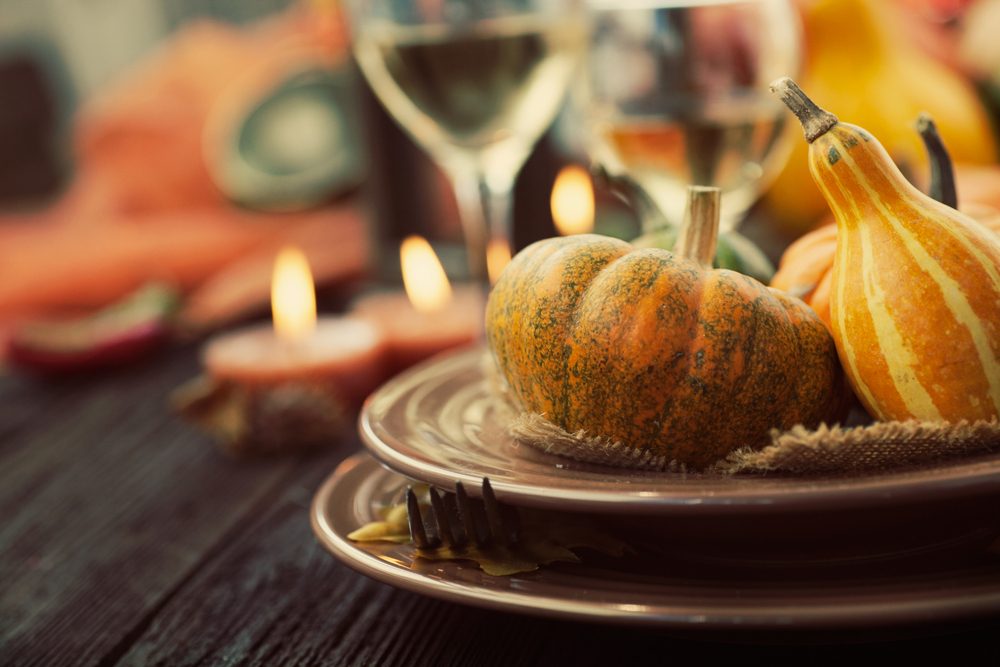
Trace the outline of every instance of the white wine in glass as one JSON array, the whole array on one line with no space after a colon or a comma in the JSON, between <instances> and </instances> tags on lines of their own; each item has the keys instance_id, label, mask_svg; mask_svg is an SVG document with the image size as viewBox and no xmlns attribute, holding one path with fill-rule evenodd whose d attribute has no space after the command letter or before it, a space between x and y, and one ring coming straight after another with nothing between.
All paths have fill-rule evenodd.
<instances>
[{"instance_id":1,"label":"white wine in glass","mask_svg":"<svg viewBox=\"0 0 1000 667\"><path fill-rule=\"evenodd\" d=\"M594 30L589 45L587 112L594 156L612 172L626 172L647 191L670 221L680 222L689 184L721 187L724 229L736 225L783 163L789 147L787 118L767 90L767 83L786 72L795 72L799 64L799 38L795 12L786 0L592 0Z\"/></svg>"},{"instance_id":2,"label":"white wine in glass","mask_svg":"<svg viewBox=\"0 0 1000 667\"><path fill-rule=\"evenodd\" d=\"M435 6L461 5L461 11L422 14L410 3L356 2L352 15L356 58L367 80L386 109L450 176L456 188L473 277L485 280L485 248L490 237L508 240L510 197L515 177L538 139L553 120L564 97L585 42L585 26L573 2L442 2ZM388 9L408 5L409 11L386 15Z\"/></svg>"}]
</instances>

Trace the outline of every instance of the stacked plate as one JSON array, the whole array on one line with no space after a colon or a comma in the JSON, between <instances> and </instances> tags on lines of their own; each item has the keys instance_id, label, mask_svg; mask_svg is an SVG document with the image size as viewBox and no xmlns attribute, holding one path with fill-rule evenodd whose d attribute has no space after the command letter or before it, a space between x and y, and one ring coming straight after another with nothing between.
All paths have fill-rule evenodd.
<instances>
[{"instance_id":1,"label":"stacked plate","mask_svg":"<svg viewBox=\"0 0 1000 667\"><path fill-rule=\"evenodd\" d=\"M594 466L550 456L511 440L505 428L512 414L493 389L481 347L439 357L396 377L368 399L358 425L369 453L346 460L319 490L312 508L313 527L320 540L333 554L354 568L384 582L440 598L499 609L563 617L676 627L825 629L937 623L1000 615L1000 453L930 467L858 477L814 478L625 471ZM585 513L631 545L635 552L617 559L582 551L582 563L547 566L536 572L506 577L487 576L473 563L424 561L411 545L350 542L345 535L378 517L378 510L398 500L411 479L450 489L457 481L474 490L488 476L499 500L510 505Z\"/></svg>"}]
</instances>

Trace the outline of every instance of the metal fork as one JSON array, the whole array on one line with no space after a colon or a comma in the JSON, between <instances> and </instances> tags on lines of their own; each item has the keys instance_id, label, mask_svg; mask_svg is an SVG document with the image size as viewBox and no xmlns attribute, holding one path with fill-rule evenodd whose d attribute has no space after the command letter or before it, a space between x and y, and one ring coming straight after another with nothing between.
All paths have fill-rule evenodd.
<instances>
[{"instance_id":1,"label":"metal fork","mask_svg":"<svg viewBox=\"0 0 1000 667\"><path fill-rule=\"evenodd\" d=\"M515 546L519 540L519 524L516 509L499 504L487 477L482 480L481 499L470 498L461 482L456 482L454 493L440 491L432 486L429 490L430 506L426 524L415 492L408 486L406 497L409 530L412 541L418 549L431 550L443 546L458 552L467 549L473 542L479 548Z\"/></svg>"}]
</instances>

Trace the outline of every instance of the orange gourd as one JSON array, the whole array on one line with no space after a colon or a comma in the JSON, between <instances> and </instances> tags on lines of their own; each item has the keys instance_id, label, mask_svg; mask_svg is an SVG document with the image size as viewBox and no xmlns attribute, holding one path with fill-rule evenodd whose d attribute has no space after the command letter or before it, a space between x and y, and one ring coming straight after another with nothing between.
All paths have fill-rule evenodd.
<instances>
[{"instance_id":1,"label":"orange gourd","mask_svg":"<svg viewBox=\"0 0 1000 667\"><path fill-rule=\"evenodd\" d=\"M800 298L812 307L823 321L830 327L830 291L832 283L832 272L837 240L837 229L835 221L831 219L829 223L805 235L789 246L783 255L777 272L771 280L771 286L788 292ZM930 158L931 170L931 180L929 194L939 201L953 208L958 208L955 181L962 182L960 174L954 167L933 122L928 116L922 116L918 124L918 130L925 143ZM973 203L961 206L962 211L994 233L1000 234L1000 211L973 198ZM997 180L997 194L1000 194L1000 176Z\"/></svg>"},{"instance_id":2,"label":"orange gourd","mask_svg":"<svg viewBox=\"0 0 1000 667\"><path fill-rule=\"evenodd\" d=\"M803 4L806 58L801 82L817 102L836 109L845 117L853 118L881 139L896 160L920 167L925 162L918 142L906 125L922 111L931 112L947 137L956 161L980 164L994 162L997 156L989 119L971 84L956 72L926 54L908 40L893 5L882 0L813 0ZM826 211L823 198L808 175L806 150L797 141L785 166L765 196L775 224L788 231L802 232L811 228Z\"/></svg>"},{"instance_id":3,"label":"orange gourd","mask_svg":"<svg viewBox=\"0 0 1000 667\"><path fill-rule=\"evenodd\" d=\"M925 195L907 181L878 141L863 128L839 122L836 117L816 106L790 79L778 80L771 87L801 121L807 138L810 170L837 221L837 244L831 285L831 325L840 358L857 396L874 416L887 420L921 419L926 420L997 419L1000 415L1000 240L964 214Z\"/></svg>"},{"instance_id":4,"label":"orange gourd","mask_svg":"<svg viewBox=\"0 0 1000 667\"><path fill-rule=\"evenodd\" d=\"M694 189L675 251L635 247L623 241L597 235L580 235L542 240L519 252L492 289L486 312L486 330L492 353L514 399L527 411L540 413L569 432L584 431L694 467L706 467L739 446L762 446L769 442L769 429L834 420L842 415L847 390L831 335L805 303L733 271L711 268L718 228L718 189Z\"/></svg>"},{"instance_id":5,"label":"orange gourd","mask_svg":"<svg viewBox=\"0 0 1000 667\"><path fill-rule=\"evenodd\" d=\"M963 199L985 205L995 209L1000 209L1000 165L993 164L989 165L960 164L955 165L957 187L962 193Z\"/></svg>"}]
</instances>

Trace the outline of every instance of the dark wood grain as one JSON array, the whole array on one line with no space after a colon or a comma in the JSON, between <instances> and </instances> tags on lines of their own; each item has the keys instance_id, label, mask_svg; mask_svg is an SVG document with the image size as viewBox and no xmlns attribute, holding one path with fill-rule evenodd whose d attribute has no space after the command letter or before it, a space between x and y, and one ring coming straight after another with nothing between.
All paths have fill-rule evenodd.
<instances>
[{"instance_id":1,"label":"dark wood grain","mask_svg":"<svg viewBox=\"0 0 1000 667\"><path fill-rule=\"evenodd\" d=\"M147 366L94 379L55 383L5 378L0 387L0 433L3 437L0 459L0 655L16 664L63 665L96 664L107 657L178 587L229 531L237 530L249 511L283 488L298 464L285 460L238 464L222 457L206 439L169 414L166 400L170 390L197 371L193 353L189 350Z\"/></svg>"},{"instance_id":2,"label":"dark wood grain","mask_svg":"<svg viewBox=\"0 0 1000 667\"><path fill-rule=\"evenodd\" d=\"M750 646L727 644L714 635L677 636L669 633L547 620L492 612L427 599L371 581L337 562L316 543L308 523L308 507L315 489L341 458L359 445L353 440L319 457L238 462L222 457L204 437L170 415L165 402L168 391L197 371L193 350L184 348L150 365L103 377L52 383L0 377L0 665L463 665L597 665L731 662L755 659L795 661L864 658L897 661L904 651L961 663L962 655L975 654L978 664L1000 664L997 626L860 646Z\"/></svg>"}]
</instances>

